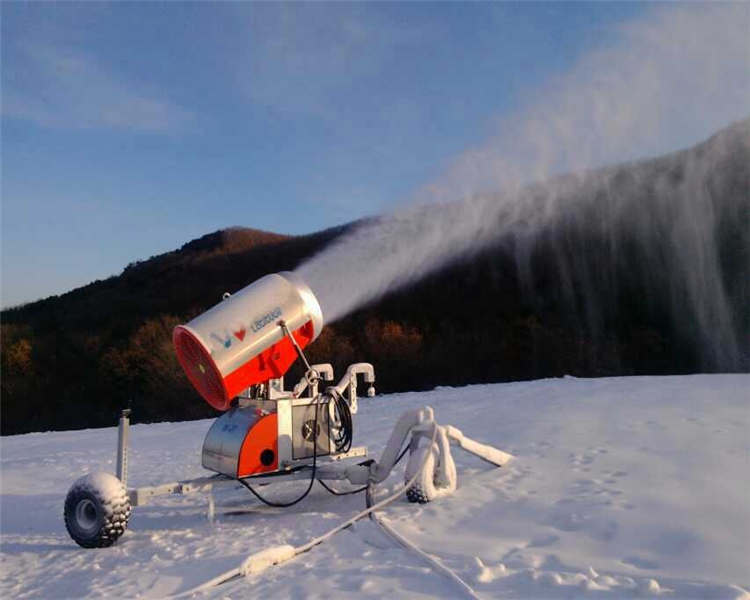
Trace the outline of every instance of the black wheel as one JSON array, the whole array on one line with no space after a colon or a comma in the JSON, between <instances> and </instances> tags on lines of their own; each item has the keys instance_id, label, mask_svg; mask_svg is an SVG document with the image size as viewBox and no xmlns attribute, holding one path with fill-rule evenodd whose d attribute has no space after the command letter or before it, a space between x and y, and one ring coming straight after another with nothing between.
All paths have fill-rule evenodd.
<instances>
[{"instance_id":1,"label":"black wheel","mask_svg":"<svg viewBox=\"0 0 750 600\"><path fill-rule=\"evenodd\" d=\"M64 509L64 518L67 531L73 540L83 548L99 548L111 546L125 531L131 511L130 502L122 482L111 474L100 472L81 477L72 485L66 497Z\"/></svg>"}]
</instances>

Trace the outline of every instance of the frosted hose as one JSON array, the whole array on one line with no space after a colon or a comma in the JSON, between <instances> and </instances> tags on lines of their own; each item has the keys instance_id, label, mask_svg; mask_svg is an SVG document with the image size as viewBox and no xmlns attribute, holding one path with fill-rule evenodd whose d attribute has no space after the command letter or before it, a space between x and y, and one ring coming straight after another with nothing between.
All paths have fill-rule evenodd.
<instances>
[{"instance_id":1,"label":"frosted hose","mask_svg":"<svg viewBox=\"0 0 750 600\"><path fill-rule=\"evenodd\" d=\"M241 575L259 572L270 566L284 562L318 545L355 522L369 515L378 509L391 503L404 494L415 482L424 468L430 453L426 452L420 467L406 484L394 493L364 510L325 533L296 548L286 545L270 548L249 556L240 566L230 570L198 586L168 598L182 598L206 591ZM430 445L434 444L437 436L438 426L434 425ZM444 572L447 568L441 565ZM473 597L477 596L472 591Z\"/></svg>"},{"instance_id":2,"label":"frosted hose","mask_svg":"<svg viewBox=\"0 0 750 600\"><path fill-rule=\"evenodd\" d=\"M481 600L474 590L462 579L456 573L446 566L438 559L426 553L416 545L394 529L380 518L373 514L371 516L374 521L399 543L408 549L413 551L430 564L433 568L442 573L455 582L467 596L475 600Z\"/></svg>"}]
</instances>

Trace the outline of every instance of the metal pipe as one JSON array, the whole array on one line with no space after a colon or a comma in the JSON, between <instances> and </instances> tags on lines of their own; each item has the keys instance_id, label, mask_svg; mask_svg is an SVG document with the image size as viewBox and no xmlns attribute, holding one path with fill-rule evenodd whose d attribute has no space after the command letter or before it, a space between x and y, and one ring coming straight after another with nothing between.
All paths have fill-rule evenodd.
<instances>
[{"instance_id":1,"label":"metal pipe","mask_svg":"<svg viewBox=\"0 0 750 600\"><path fill-rule=\"evenodd\" d=\"M382 453L378 462L371 464L366 470L360 465L353 465L347 469L347 479L354 484L362 484L370 482L380 483L390 475L399 452L407 438L412 432L413 428L422 425L432 433L435 426L433 409L428 406L405 412L400 416Z\"/></svg>"},{"instance_id":2,"label":"metal pipe","mask_svg":"<svg viewBox=\"0 0 750 600\"><path fill-rule=\"evenodd\" d=\"M117 468L117 477L122 482L123 486L127 488L128 447L129 443L129 426L130 422L129 418L131 411L130 409L123 409L119 420L118 429Z\"/></svg>"},{"instance_id":3,"label":"metal pipe","mask_svg":"<svg viewBox=\"0 0 750 600\"><path fill-rule=\"evenodd\" d=\"M458 444L463 449L496 466L502 466L514 458L514 456L491 446L476 441L466 436L458 429L452 426L445 426L447 436Z\"/></svg>"}]
</instances>

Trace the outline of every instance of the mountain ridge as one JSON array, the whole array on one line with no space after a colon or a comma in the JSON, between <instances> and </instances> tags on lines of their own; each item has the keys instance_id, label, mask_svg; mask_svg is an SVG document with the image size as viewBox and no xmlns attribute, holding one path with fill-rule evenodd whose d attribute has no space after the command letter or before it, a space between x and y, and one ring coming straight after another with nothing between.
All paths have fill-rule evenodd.
<instances>
[{"instance_id":1,"label":"mountain ridge","mask_svg":"<svg viewBox=\"0 0 750 600\"><path fill-rule=\"evenodd\" d=\"M730 331L740 339L737 369L750 369L750 306L750 127L749 119L732 125L690 149L660 157L609 167L570 179L581 181L566 191L580 208L550 224L522 258L518 238L504 236L485 248L458 257L443 268L325 328L309 351L312 361L333 362L338 373L350 362L367 359L377 365L379 389L393 391L572 374L581 376L683 373L722 370L701 356L701 331L677 328L673 299L687 293L675 287L666 270L685 268L663 260L663 239L670 221L693 199L681 196L680 187L699 168L706 170L707 198L701 198L717 216L710 232L716 235L718 270L731 312ZM120 274L62 294L2 311L2 434L108 425L119 408L131 404L136 419L147 421L193 419L213 414L185 380L171 348L171 329L217 303L225 291L234 292L267 273L290 270L360 224L355 222L299 237L239 227L209 233L168 252L128 265ZM528 273L521 270L519 257L532 265ZM627 229L636 216L641 229ZM666 182L676 182L673 189L663 189Z\"/></svg>"}]
</instances>

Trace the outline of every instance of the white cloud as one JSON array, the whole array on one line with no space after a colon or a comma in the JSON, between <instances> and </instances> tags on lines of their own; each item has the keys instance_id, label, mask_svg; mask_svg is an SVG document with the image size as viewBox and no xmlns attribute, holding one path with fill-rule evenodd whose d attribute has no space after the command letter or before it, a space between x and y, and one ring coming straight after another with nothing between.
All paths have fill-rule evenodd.
<instances>
[{"instance_id":1,"label":"white cloud","mask_svg":"<svg viewBox=\"0 0 750 600\"><path fill-rule=\"evenodd\" d=\"M434 23L408 24L392 20L365 5L349 4L327 5L326 10L317 4L283 4L253 4L249 20L242 4L237 16L247 23L247 38L240 56L239 84L253 103L289 113L311 115L337 120L355 96L361 101L371 96L383 97L378 89L364 89L374 81L388 82L388 66L400 56L440 36Z\"/></svg>"},{"instance_id":2,"label":"white cloud","mask_svg":"<svg viewBox=\"0 0 750 600\"><path fill-rule=\"evenodd\" d=\"M4 59L2 116L31 121L42 126L73 129L100 128L126 129L147 132L158 132L179 129L194 118L191 112L160 96L157 92L129 83L104 69L94 58L62 47L40 44L25 44L13 49L12 60Z\"/></svg>"}]
</instances>

